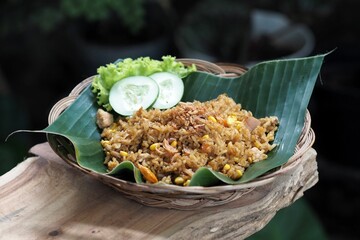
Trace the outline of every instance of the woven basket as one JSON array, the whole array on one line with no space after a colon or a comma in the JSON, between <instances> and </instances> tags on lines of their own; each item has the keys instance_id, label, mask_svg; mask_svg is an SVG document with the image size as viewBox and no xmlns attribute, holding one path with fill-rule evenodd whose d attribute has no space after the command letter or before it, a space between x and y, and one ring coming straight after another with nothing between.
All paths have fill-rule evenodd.
<instances>
[{"instance_id":1,"label":"woven basket","mask_svg":"<svg viewBox=\"0 0 360 240\"><path fill-rule=\"evenodd\" d=\"M251 192L255 189L271 185L275 179L286 173L294 165L313 144L315 140L315 135L311 127L311 118L309 112L307 111L304 125L293 156L281 167L250 182L237 185L231 185L207 187L184 187L173 185L160 185L138 184L107 175L98 173L81 167L77 164L71 142L65 138L59 135L47 134L48 141L53 150L65 161L73 167L85 173L94 177L100 181L123 193L129 198L148 206L174 209L185 210L191 210L224 205L236 201L243 201L245 205ZM245 73L246 69L240 65L224 63L220 63L216 64L201 60L195 59L177 59L186 65L195 64L198 71L204 71L219 75L223 77L230 77L239 76ZM84 80L75 87L68 96L62 99L54 105L49 114L48 120L49 124L53 123L57 118L77 97L81 93L83 89L91 83L94 76Z\"/></svg>"}]
</instances>

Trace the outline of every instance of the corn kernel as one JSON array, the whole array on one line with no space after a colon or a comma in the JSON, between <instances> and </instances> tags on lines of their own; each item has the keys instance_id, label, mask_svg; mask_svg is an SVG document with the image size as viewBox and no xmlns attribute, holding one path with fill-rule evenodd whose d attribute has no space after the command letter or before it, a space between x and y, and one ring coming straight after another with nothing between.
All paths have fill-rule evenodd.
<instances>
[{"instance_id":1,"label":"corn kernel","mask_svg":"<svg viewBox=\"0 0 360 240\"><path fill-rule=\"evenodd\" d=\"M189 186L190 184L190 180L188 178L188 181L187 179L183 185L185 186Z\"/></svg>"},{"instance_id":2,"label":"corn kernel","mask_svg":"<svg viewBox=\"0 0 360 240\"><path fill-rule=\"evenodd\" d=\"M108 163L108 168L110 171L114 169L119 163L117 160L113 160L109 162Z\"/></svg>"},{"instance_id":3,"label":"corn kernel","mask_svg":"<svg viewBox=\"0 0 360 240\"><path fill-rule=\"evenodd\" d=\"M229 164L225 164L223 168L224 171L226 171L230 170L231 166Z\"/></svg>"},{"instance_id":4,"label":"corn kernel","mask_svg":"<svg viewBox=\"0 0 360 240\"><path fill-rule=\"evenodd\" d=\"M228 126L228 127L233 125L237 120L236 116L228 116L226 120L226 126Z\"/></svg>"},{"instance_id":5,"label":"corn kernel","mask_svg":"<svg viewBox=\"0 0 360 240\"><path fill-rule=\"evenodd\" d=\"M172 141L170 145L175 148L176 146L177 148L177 141L175 140L173 141Z\"/></svg>"},{"instance_id":6,"label":"corn kernel","mask_svg":"<svg viewBox=\"0 0 360 240\"><path fill-rule=\"evenodd\" d=\"M217 122L216 118L212 116L208 116L207 120L208 118L208 120L213 122L216 123Z\"/></svg>"},{"instance_id":7,"label":"corn kernel","mask_svg":"<svg viewBox=\"0 0 360 240\"><path fill-rule=\"evenodd\" d=\"M207 134L203 136L202 135L202 139L205 140L210 138L208 134Z\"/></svg>"},{"instance_id":8,"label":"corn kernel","mask_svg":"<svg viewBox=\"0 0 360 240\"><path fill-rule=\"evenodd\" d=\"M179 176L180 177L176 177L174 181L176 183L174 184L181 185L184 183L184 179L183 178Z\"/></svg>"},{"instance_id":9,"label":"corn kernel","mask_svg":"<svg viewBox=\"0 0 360 240\"><path fill-rule=\"evenodd\" d=\"M157 149L159 145L158 143L153 143L155 144L150 145L150 147L149 147L151 151L153 151Z\"/></svg>"},{"instance_id":10,"label":"corn kernel","mask_svg":"<svg viewBox=\"0 0 360 240\"><path fill-rule=\"evenodd\" d=\"M239 131L245 127L244 123L240 121L236 120L234 124L235 124L236 129L239 130Z\"/></svg>"},{"instance_id":11,"label":"corn kernel","mask_svg":"<svg viewBox=\"0 0 360 240\"><path fill-rule=\"evenodd\" d=\"M242 177L243 174L241 170L237 169L239 170L236 170L236 172L238 176L238 178Z\"/></svg>"},{"instance_id":12,"label":"corn kernel","mask_svg":"<svg viewBox=\"0 0 360 240\"><path fill-rule=\"evenodd\" d=\"M122 156L124 157L128 156L128 153L124 151L120 151L119 153L121 157Z\"/></svg>"},{"instance_id":13,"label":"corn kernel","mask_svg":"<svg viewBox=\"0 0 360 240\"><path fill-rule=\"evenodd\" d=\"M256 146L254 147L261 148L261 145L259 141L255 141L254 145Z\"/></svg>"}]
</instances>

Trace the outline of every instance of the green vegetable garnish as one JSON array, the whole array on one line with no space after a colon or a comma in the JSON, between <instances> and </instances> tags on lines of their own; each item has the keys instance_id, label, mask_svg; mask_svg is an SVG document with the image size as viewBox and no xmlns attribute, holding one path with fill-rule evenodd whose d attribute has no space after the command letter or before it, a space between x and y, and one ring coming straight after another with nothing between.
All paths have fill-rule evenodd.
<instances>
[{"instance_id":1,"label":"green vegetable garnish","mask_svg":"<svg viewBox=\"0 0 360 240\"><path fill-rule=\"evenodd\" d=\"M146 109L153 105L157 99L159 94L159 86L152 78L143 76L131 76L133 77L128 77L119 81L114 84L110 91L109 98L109 102L114 111L121 115L126 116L130 116L135 112L142 107L142 108Z\"/></svg>"},{"instance_id":2,"label":"green vegetable garnish","mask_svg":"<svg viewBox=\"0 0 360 240\"><path fill-rule=\"evenodd\" d=\"M167 109L172 107L176 105L181 99L183 95L184 91L184 84L181 78L180 79L177 75L167 72L159 72L161 73L157 73L150 75L150 78L154 79L157 84L158 84L159 88L159 95L156 100L156 101L153 106L153 108L162 109Z\"/></svg>"},{"instance_id":3,"label":"green vegetable garnish","mask_svg":"<svg viewBox=\"0 0 360 240\"><path fill-rule=\"evenodd\" d=\"M197 70L196 69L195 65L193 65L188 67L183 65L184 64L175 60L177 58L170 56L163 56L162 61L151 59L148 57L142 57L135 59L127 58L122 61L115 63L111 63L104 66L99 67L97 70L98 75L94 79L92 83L92 90L96 95L98 104L103 107L108 111L111 111L113 109L109 102L109 96L110 90L115 83L125 78L133 76L149 76L155 73L162 72L167 72L172 73L176 75L182 79L189 75L189 74Z\"/></svg>"}]
</instances>

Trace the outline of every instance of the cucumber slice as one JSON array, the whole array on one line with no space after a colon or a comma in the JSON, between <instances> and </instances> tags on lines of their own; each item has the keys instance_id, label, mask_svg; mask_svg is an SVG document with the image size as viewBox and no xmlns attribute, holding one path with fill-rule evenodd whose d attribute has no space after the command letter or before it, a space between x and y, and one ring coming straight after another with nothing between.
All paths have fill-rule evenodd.
<instances>
[{"instance_id":1,"label":"cucumber slice","mask_svg":"<svg viewBox=\"0 0 360 240\"><path fill-rule=\"evenodd\" d=\"M157 98L159 94L159 88L157 83L151 78L143 76L131 76L123 79L115 83L110 90L109 97L109 102L114 111L121 115L125 116L129 116L131 115L142 107L146 109L153 105Z\"/></svg>"},{"instance_id":2,"label":"cucumber slice","mask_svg":"<svg viewBox=\"0 0 360 240\"><path fill-rule=\"evenodd\" d=\"M184 91L184 84L181 78L174 74L167 72L158 72L160 73L156 73L149 76L150 78L154 79L159 86L159 95L156 101L152 107L154 108L163 109L167 109L174 106L175 105L180 101L183 95Z\"/></svg>"}]
</instances>

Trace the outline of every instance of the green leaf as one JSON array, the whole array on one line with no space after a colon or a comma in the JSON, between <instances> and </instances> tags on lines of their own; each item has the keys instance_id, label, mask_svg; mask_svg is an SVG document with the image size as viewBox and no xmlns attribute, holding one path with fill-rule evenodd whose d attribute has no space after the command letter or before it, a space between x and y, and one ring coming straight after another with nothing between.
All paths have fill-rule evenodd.
<instances>
[{"instance_id":1,"label":"green leaf","mask_svg":"<svg viewBox=\"0 0 360 240\"><path fill-rule=\"evenodd\" d=\"M69 139L72 143L75 149L76 158L79 165L87 169L90 169L98 172L105 173L107 169L103 163L104 155L100 141L100 132L96 124L96 119L97 105L96 100L89 85L80 95L59 117L55 122L43 130L44 132L63 136Z\"/></svg>"},{"instance_id":2,"label":"green leaf","mask_svg":"<svg viewBox=\"0 0 360 240\"><path fill-rule=\"evenodd\" d=\"M255 117L275 116L279 118L280 124L274 141L278 146L268 155L268 159L251 165L240 180L234 181L220 173L213 171L208 168L201 168L194 175L190 185L210 186L220 183L237 184L249 181L285 163L293 154L303 126L307 107L324 58L325 54L305 58L270 61L257 64L240 77L230 78L224 78L203 72L194 72L184 79L185 89L183 101L191 101L196 100L203 101L215 98L220 94L226 93L247 110L251 110ZM83 167L101 173L120 176L122 171L133 171L135 182L142 183L141 175L134 166L126 162L122 163L111 172L107 172L106 168L103 163L104 156L100 142L100 131L97 127L95 117L98 106L96 102L96 98L88 86L72 105L62 113L58 119L51 125L43 130L44 132L61 135L67 138L73 143L78 164Z\"/></svg>"}]
</instances>

